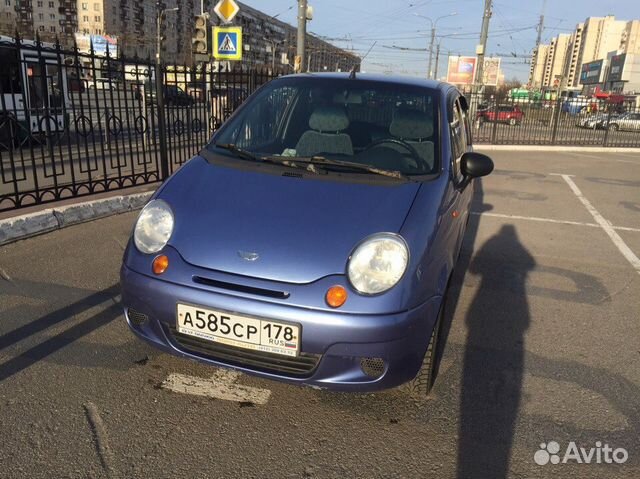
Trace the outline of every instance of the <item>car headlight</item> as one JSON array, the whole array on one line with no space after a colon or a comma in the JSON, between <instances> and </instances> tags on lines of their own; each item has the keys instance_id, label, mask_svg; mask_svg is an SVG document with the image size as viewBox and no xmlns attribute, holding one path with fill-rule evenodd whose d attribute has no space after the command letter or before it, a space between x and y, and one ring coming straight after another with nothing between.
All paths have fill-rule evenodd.
<instances>
[{"instance_id":1,"label":"car headlight","mask_svg":"<svg viewBox=\"0 0 640 479\"><path fill-rule=\"evenodd\" d=\"M138 250L145 254L151 254L156 253L162 249L168 242L172 234L174 226L174 217L170 207L167 203L161 200L153 200L146 205L142 210L137 220L134 231L134 242Z\"/></svg>"},{"instance_id":2,"label":"car headlight","mask_svg":"<svg viewBox=\"0 0 640 479\"><path fill-rule=\"evenodd\" d=\"M367 295L375 295L386 291L395 286L405 273L409 259L409 253L406 243L401 236L390 233L380 233L369 237L357 246L349 261L348 268L348 275L350 283L359 293Z\"/></svg>"}]
</instances>

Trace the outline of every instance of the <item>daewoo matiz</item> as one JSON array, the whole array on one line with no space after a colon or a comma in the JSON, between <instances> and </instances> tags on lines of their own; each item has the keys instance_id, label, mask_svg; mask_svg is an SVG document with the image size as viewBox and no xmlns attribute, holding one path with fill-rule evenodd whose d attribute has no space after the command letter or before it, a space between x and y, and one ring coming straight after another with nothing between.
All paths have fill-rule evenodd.
<instances>
[{"instance_id":1,"label":"daewoo matiz","mask_svg":"<svg viewBox=\"0 0 640 479\"><path fill-rule=\"evenodd\" d=\"M164 183L139 215L121 268L122 300L128 325L138 336L166 352L272 379L338 390L368 391L408 384L412 392L427 395L433 383L436 346L446 292L467 224L474 180L493 171L491 159L472 151L466 99L449 83L353 74L304 74L278 78L256 91L214 135L209 145Z\"/></svg>"}]
</instances>

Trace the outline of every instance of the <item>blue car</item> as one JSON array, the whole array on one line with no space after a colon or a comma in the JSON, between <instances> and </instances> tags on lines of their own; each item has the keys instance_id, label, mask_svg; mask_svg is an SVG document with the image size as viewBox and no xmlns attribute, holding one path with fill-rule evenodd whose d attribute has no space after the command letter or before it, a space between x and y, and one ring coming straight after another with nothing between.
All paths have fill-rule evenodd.
<instances>
[{"instance_id":1,"label":"blue car","mask_svg":"<svg viewBox=\"0 0 640 479\"><path fill-rule=\"evenodd\" d=\"M447 287L464 237L475 178L491 173L494 165L489 157L473 152L467 101L453 85L432 81L354 74L306 74L281 77L258 89L215 133L210 143L160 187L139 215L121 269L122 301L128 325L136 335L165 352L275 380L342 391L372 391L404 385L414 394L426 396L432 388L438 336Z\"/></svg>"}]
</instances>

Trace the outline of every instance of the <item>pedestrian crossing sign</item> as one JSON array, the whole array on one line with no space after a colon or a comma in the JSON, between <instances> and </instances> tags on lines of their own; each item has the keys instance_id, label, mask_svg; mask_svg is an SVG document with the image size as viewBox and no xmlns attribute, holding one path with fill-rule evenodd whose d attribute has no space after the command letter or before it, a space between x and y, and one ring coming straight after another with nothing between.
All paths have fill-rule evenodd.
<instances>
[{"instance_id":1,"label":"pedestrian crossing sign","mask_svg":"<svg viewBox=\"0 0 640 479\"><path fill-rule=\"evenodd\" d=\"M213 32L214 46L213 50L215 59L220 60L242 60L242 27L214 27Z\"/></svg>"}]
</instances>

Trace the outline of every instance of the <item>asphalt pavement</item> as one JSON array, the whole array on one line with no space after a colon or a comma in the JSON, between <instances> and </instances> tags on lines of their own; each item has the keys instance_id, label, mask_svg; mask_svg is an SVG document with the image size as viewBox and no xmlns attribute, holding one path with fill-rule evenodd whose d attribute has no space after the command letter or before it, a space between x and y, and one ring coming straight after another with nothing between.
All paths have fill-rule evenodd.
<instances>
[{"instance_id":1,"label":"asphalt pavement","mask_svg":"<svg viewBox=\"0 0 640 479\"><path fill-rule=\"evenodd\" d=\"M467 235L449 293L445 326L446 346L432 398L419 404L397 389L373 394L340 394L232 374L164 354L140 342L128 331L119 306L118 274L123 250L136 215L129 213L75 226L0 248L0 478L357 478L640 478L640 265L640 155L633 153L492 152L496 171L478 187ZM613 456L623 464L604 462L605 445L617 451ZM170 387L179 379L190 387Z\"/></svg>"}]
</instances>

